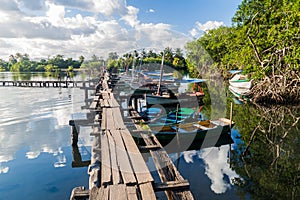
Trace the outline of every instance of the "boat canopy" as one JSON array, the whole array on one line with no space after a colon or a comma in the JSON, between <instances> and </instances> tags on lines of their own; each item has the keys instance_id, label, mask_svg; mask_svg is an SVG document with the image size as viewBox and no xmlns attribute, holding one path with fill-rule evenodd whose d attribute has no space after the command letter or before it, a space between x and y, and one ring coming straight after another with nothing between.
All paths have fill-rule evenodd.
<instances>
[{"instance_id":1,"label":"boat canopy","mask_svg":"<svg viewBox=\"0 0 300 200\"><path fill-rule=\"evenodd\" d=\"M205 82L205 79L183 79L178 81L181 83L198 83Z\"/></svg>"},{"instance_id":2,"label":"boat canopy","mask_svg":"<svg viewBox=\"0 0 300 200\"><path fill-rule=\"evenodd\" d=\"M238 74L242 72L242 70L229 70L228 72L234 75L234 74Z\"/></svg>"}]
</instances>

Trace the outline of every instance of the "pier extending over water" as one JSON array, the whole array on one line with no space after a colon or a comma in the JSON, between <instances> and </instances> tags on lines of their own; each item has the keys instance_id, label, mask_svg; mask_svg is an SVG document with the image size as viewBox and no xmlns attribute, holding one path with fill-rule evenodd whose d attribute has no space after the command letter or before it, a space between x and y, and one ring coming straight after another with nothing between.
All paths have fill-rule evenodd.
<instances>
[{"instance_id":1,"label":"pier extending over water","mask_svg":"<svg viewBox=\"0 0 300 200\"><path fill-rule=\"evenodd\" d=\"M193 196L189 189L189 183L179 173L165 150L153 134L147 134L141 129L129 118L125 118L122 116L120 104L115 98L111 88L109 86L111 82L113 86L114 79L109 79L106 75L95 87L95 95L93 100L89 107L94 116L92 122L83 120L70 120L72 141L73 148L77 146L78 136L81 125L90 125L94 128L90 136L94 136L94 140L91 152L91 161L88 169L89 177L89 190L82 187L77 187L73 189L71 196L71 200L80 199L88 199L92 200L105 199L120 200L131 199L143 199L148 200L157 199L157 192L164 191L167 199L193 199ZM147 156L151 156L154 162L160 181L155 181L147 166L141 153L140 149L148 151ZM139 135L145 142L145 146L137 146L130 132L135 127L135 135ZM129 108L130 113L135 111Z\"/></svg>"},{"instance_id":2,"label":"pier extending over water","mask_svg":"<svg viewBox=\"0 0 300 200\"><path fill-rule=\"evenodd\" d=\"M11 86L18 87L78 87L80 86L79 83L83 83L83 81L76 81L70 80L66 81L52 80L47 81L31 80L25 80L19 81L21 80L15 81L8 81L0 80L0 87L7 87Z\"/></svg>"}]
</instances>

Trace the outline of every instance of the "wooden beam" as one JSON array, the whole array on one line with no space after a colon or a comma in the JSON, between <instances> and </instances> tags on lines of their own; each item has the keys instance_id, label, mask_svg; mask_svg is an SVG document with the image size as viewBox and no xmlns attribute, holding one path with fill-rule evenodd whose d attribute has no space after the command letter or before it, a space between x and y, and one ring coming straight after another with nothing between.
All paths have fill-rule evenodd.
<instances>
[{"instance_id":1,"label":"wooden beam","mask_svg":"<svg viewBox=\"0 0 300 200\"><path fill-rule=\"evenodd\" d=\"M111 163L110 156L109 145L106 131L103 131L101 135L100 134L101 148L101 185L104 185L111 184L112 178Z\"/></svg>"},{"instance_id":2,"label":"wooden beam","mask_svg":"<svg viewBox=\"0 0 300 200\"><path fill-rule=\"evenodd\" d=\"M156 197L154 192L153 187L151 182L149 182L145 183L139 184L139 188L141 193L141 197L143 197L140 199L151 200L156 200Z\"/></svg>"},{"instance_id":3,"label":"wooden beam","mask_svg":"<svg viewBox=\"0 0 300 200\"><path fill-rule=\"evenodd\" d=\"M120 177L119 168L117 162L117 160L116 145L114 139L111 135L110 132L111 131L106 131L109 143L110 155L111 164L112 176L112 183L115 184L119 184L120 182Z\"/></svg>"},{"instance_id":4,"label":"wooden beam","mask_svg":"<svg viewBox=\"0 0 300 200\"><path fill-rule=\"evenodd\" d=\"M72 190L71 197L70 199L72 200L83 199L89 198L89 190L85 190L85 189L82 185L81 187L77 187Z\"/></svg>"},{"instance_id":5,"label":"wooden beam","mask_svg":"<svg viewBox=\"0 0 300 200\"><path fill-rule=\"evenodd\" d=\"M138 200L137 191L137 190L136 186L127 186L126 189L127 195L127 199L130 200Z\"/></svg>"},{"instance_id":6,"label":"wooden beam","mask_svg":"<svg viewBox=\"0 0 300 200\"><path fill-rule=\"evenodd\" d=\"M130 158L131 163L135 173L138 181L138 183L153 182L153 178L149 171L148 167L147 167L145 162L141 154L132 137L130 133L126 128L125 130L121 130L122 136L127 152Z\"/></svg>"},{"instance_id":7,"label":"wooden beam","mask_svg":"<svg viewBox=\"0 0 300 200\"><path fill-rule=\"evenodd\" d=\"M127 196L126 187L124 184L121 184L117 185L111 185L109 186L110 192L109 199L114 200L127 200Z\"/></svg>"},{"instance_id":8,"label":"wooden beam","mask_svg":"<svg viewBox=\"0 0 300 200\"><path fill-rule=\"evenodd\" d=\"M137 147L141 150L149 150L147 151L151 150L154 150L161 149L161 146L157 145L148 145L146 146L139 146Z\"/></svg>"},{"instance_id":9,"label":"wooden beam","mask_svg":"<svg viewBox=\"0 0 300 200\"><path fill-rule=\"evenodd\" d=\"M157 191L174 190L184 190L189 189L190 186L188 181L186 180L182 180L184 181L170 181L162 183L154 183L154 190Z\"/></svg>"},{"instance_id":10,"label":"wooden beam","mask_svg":"<svg viewBox=\"0 0 300 200\"><path fill-rule=\"evenodd\" d=\"M106 121L107 119L106 124L106 130L114 130L116 129L115 122L113 115L113 111L112 108L107 108L106 111L107 111L106 116Z\"/></svg>"},{"instance_id":11,"label":"wooden beam","mask_svg":"<svg viewBox=\"0 0 300 200\"><path fill-rule=\"evenodd\" d=\"M121 136L121 132L118 130L111 130L110 132L115 140L116 146L116 153L117 161L122 177L123 180L126 185L130 185L138 183L134 175L133 169L132 169L129 158L127 153Z\"/></svg>"}]
</instances>

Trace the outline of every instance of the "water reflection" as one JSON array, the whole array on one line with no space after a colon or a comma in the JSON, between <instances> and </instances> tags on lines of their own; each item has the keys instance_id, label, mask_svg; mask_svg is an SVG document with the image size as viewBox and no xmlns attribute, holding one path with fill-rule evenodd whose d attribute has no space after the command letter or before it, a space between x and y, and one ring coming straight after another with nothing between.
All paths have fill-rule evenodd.
<instances>
[{"instance_id":1,"label":"water reflection","mask_svg":"<svg viewBox=\"0 0 300 200\"><path fill-rule=\"evenodd\" d=\"M77 174L72 173L71 165L72 161L72 150L70 146L70 130L68 121L77 117L82 117L85 113L80 109L83 102L84 96L83 92L76 88L34 88L0 87L0 114L1 112L0 124L0 198L9 199L22 199L25 194L27 199L68 199L72 188L78 185L87 185L87 180L79 178L86 175L86 168L76 170ZM90 134L90 129L82 127L78 145L78 150L83 156L82 160L89 159L90 156L85 146L91 146ZM12 78L12 74L5 72L5 78L9 77ZM44 80L42 76L37 78Z\"/></svg>"},{"instance_id":2,"label":"water reflection","mask_svg":"<svg viewBox=\"0 0 300 200\"><path fill-rule=\"evenodd\" d=\"M219 148L212 147L203 149L199 151L191 151L183 152L183 156L186 163L194 163L195 158L196 159L201 159L203 162L205 166L205 173L210 180L211 184L210 188L214 193L218 194L225 193L228 188L229 190L232 186L233 180L237 177L239 177L237 173L231 169L229 164L228 161L228 156L229 146L225 145L227 146L222 146ZM226 176L228 180L225 179Z\"/></svg>"},{"instance_id":3,"label":"water reflection","mask_svg":"<svg viewBox=\"0 0 300 200\"><path fill-rule=\"evenodd\" d=\"M72 113L76 113L73 103L81 102L75 97L70 103L70 93L73 93L72 89L58 95L56 89L47 89L46 94L44 89L36 88L35 90L22 88L16 90L0 88L1 98L2 96L0 110L3 116L0 120L0 128L1 150L0 162L7 162L13 159L16 152L21 146L28 146L29 150L26 154L27 159L35 159L43 152L50 153L58 157L58 162L60 162L64 159L59 155L62 153L60 147L69 146L70 142L69 134L61 134L61 132L69 132L68 122L71 117L72 119ZM87 143L89 140L85 140ZM86 143L85 145L90 145Z\"/></svg>"},{"instance_id":4,"label":"water reflection","mask_svg":"<svg viewBox=\"0 0 300 200\"><path fill-rule=\"evenodd\" d=\"M300 195L300 160L299 151L300 142L299 137L300 121L300 106L287 107L281 106L273 106L268 108L257 106L248 106L248 108L242 110L245 112L238 112L240 116L235 117L237 124L240 124L240 130L244 144L239 146L232 158L232 163L233 169L242 177L234 182L238 187L239 192L243 197L248 193L254 199L299 199ZM248 123L242 122L243 116L252 116Z\"/></svg>"}]
</instances>

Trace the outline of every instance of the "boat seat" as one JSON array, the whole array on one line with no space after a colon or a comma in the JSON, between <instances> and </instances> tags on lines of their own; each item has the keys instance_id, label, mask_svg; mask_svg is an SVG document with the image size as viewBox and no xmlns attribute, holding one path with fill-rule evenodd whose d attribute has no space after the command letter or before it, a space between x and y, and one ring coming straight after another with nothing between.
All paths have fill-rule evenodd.
<instances>
[{"instance_id":1,"label":"boat seat","mask_svg":"<svg viewBox=\"0 0 300 200\"><path fill-rule=\"evenodd\" d=\"M195 124L194 127L195 125L198 129L199 128L203 130L207 130L212 129L199 124Z\"/></svg>"}]
</instances>

